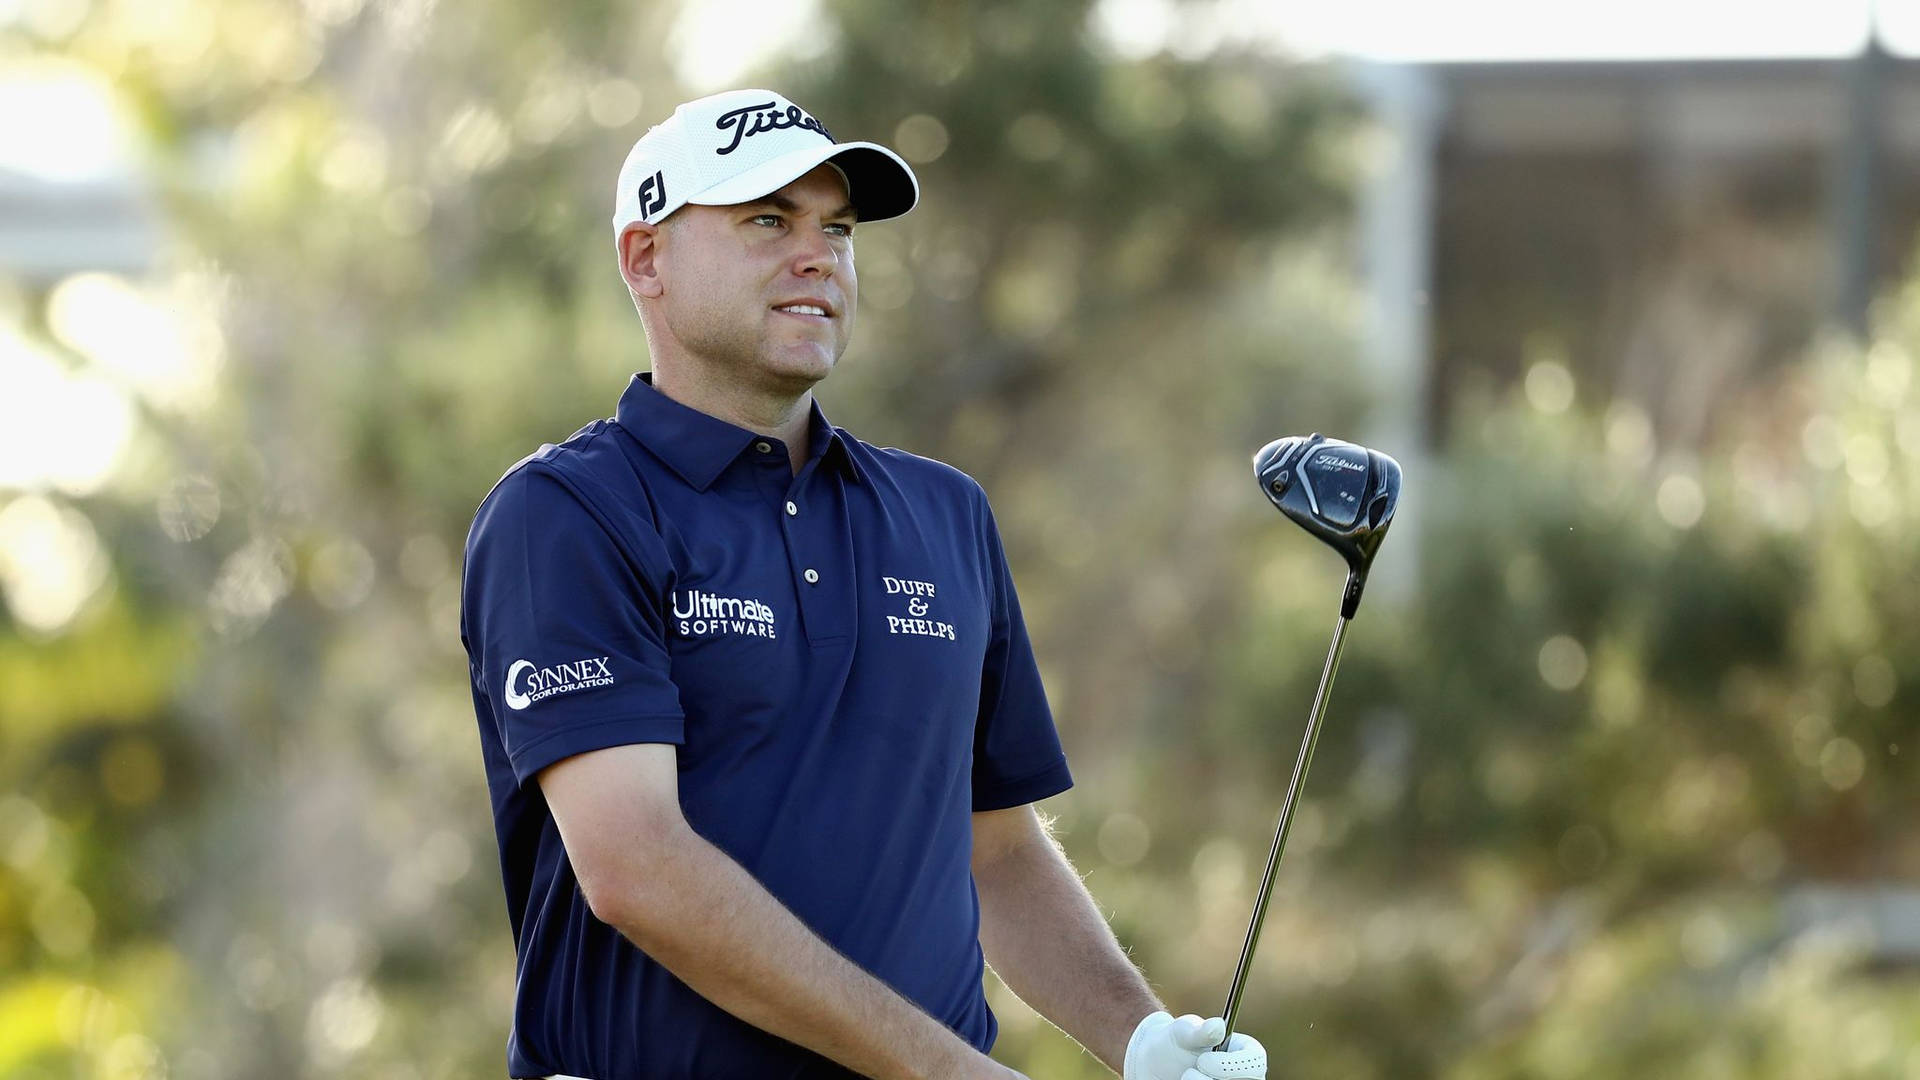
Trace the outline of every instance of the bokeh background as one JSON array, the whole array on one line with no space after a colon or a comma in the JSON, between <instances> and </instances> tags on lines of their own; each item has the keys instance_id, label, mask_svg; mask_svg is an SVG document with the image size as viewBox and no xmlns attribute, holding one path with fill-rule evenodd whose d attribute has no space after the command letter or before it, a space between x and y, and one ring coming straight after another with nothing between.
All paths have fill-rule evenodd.
<instances>
[{"instance_id":1,"label":"bokeh background","mask_svg":"<svg viewBox=\"0 0 1920 1080\"><path fill-rule=\"evenodd\" d=\"M820 396L837 423L966 468L994 499L1079 786L1045 806L1121 937L1177 1012L1220 1009L1338 600L1342 567L1273 512L1251 483L1247 455L1276 434L1320 430L1377 444L1407 465L1407 500L1351 640L1245 1005L1281 1076L1342 1078L1877 1077L1920 1076L1920 389L1920 288L1911 281L1920 170L1920 13L1906 3L1257 3L1252 0L533 4L501 0L0 0L0 1075L12 1078L499 1077L513 965L457 625L460 546L479 498L517 458L609 411L646 349L611 259L610 184L629 142L682 98L728 85L775 85L848 137L886 139L917 164L926 200L910 218L859 231L863 304L854 346ZM1041 1079L1105 1072L989 979L1004 1031L995 1056Z\"/></svg>"}]
</instances>

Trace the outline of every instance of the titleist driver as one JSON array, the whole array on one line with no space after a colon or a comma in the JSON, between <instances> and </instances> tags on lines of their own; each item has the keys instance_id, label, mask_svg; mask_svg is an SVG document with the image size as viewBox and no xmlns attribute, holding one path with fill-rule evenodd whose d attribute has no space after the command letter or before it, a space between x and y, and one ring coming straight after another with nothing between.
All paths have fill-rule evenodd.
<instances>
[{"instance_id":1,"label":"titleist driver","mask_svg":"<svg viewBox=\"0 0 1920 1080\"><path fill-rule=\"evenodd\" d=\"M1301 787L1312 758L1331 685L1340 659L1345 629L1356 612L1371 563L1393 519L1400 492L1401 470L1396 460L1382 453L1316 434L1280 438L1266 445L1254 457L1254 470L1262 491L1287 517L1345 557L1349 570L1340 612L1286 795L1249 927L1223 1014L1227 1033L1215 1049L1227 1048Z\"/></svg>"}]
</instances>

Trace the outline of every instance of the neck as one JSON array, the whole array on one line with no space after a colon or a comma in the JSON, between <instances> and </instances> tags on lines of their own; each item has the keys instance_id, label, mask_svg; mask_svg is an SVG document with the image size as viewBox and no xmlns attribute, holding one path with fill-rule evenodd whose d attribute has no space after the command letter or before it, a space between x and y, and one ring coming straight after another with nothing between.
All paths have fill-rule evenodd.
<instances>
[{"instance_id":1,"label":"neck","mask_svg":"<svg viewBox=\"0 0 1920 1080\"><path fill-rule=\"evenodd\" d=\"M811 388L793 392L701 377L697 371L656 362L652 380L654 388L676 402L753 432L780 440L787 448L792 469L796 474L809 456Z\"/></svg>"}]
</instances>

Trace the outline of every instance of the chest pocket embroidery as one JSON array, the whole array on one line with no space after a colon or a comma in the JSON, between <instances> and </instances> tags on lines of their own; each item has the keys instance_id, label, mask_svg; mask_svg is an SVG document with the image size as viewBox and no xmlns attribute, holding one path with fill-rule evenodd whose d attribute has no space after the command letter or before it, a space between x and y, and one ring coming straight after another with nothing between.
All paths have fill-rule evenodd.
<instances>
[{"instance_id":1,"label":"chest pocket embroidery","mask_svg":"<svg viewBox=\"0 0 1920 1080\"><path fill-rule=\"evenodd\" d=\"M755 598L724 596L698 589L674 590L672 597L673 632L679 637L697 639L727 636L753 636L771 639L778 637L778 621L771 605Z\"/></svg>"},{"instance_id":2,"label":"chest pocket embroidery","mask_svg":"<svg viewBox=\"0 0 1920 1080\"><path fill-rule=\"evenodd\" d=\"M888 633L940 638L950 641L958 641L955 624L940 618L938 585L929 581L883 575L882 583Z\"/></svg>"}]
</instances>

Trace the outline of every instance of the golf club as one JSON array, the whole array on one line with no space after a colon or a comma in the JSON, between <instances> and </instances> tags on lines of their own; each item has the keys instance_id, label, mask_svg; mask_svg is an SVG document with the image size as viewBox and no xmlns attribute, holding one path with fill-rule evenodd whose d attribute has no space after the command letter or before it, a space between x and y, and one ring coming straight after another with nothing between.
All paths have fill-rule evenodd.
<instances>
[{"instance_id":1,"label":"golf club","mask_svg":"<svg viewBox=\"0 0 1920 1080\"><path fill-rule=\"evenodd\" d=\"M1224 1011L1225 1034L1215 1050L1225 1050L1232 1037L1237 1013L1297 800L1318 739L1330 687L1337 669L1347 624L1356 613L1372 561L1393 519L1402 484L1399 463L1385 454L1315 433L1308 436L1288 436L1270 442L1254 456L1254 472L1262 490L1282 513L1343 556L1349 568L1340 611L1287 792L1248 930Z\"/></svg>"}]
</instances>

